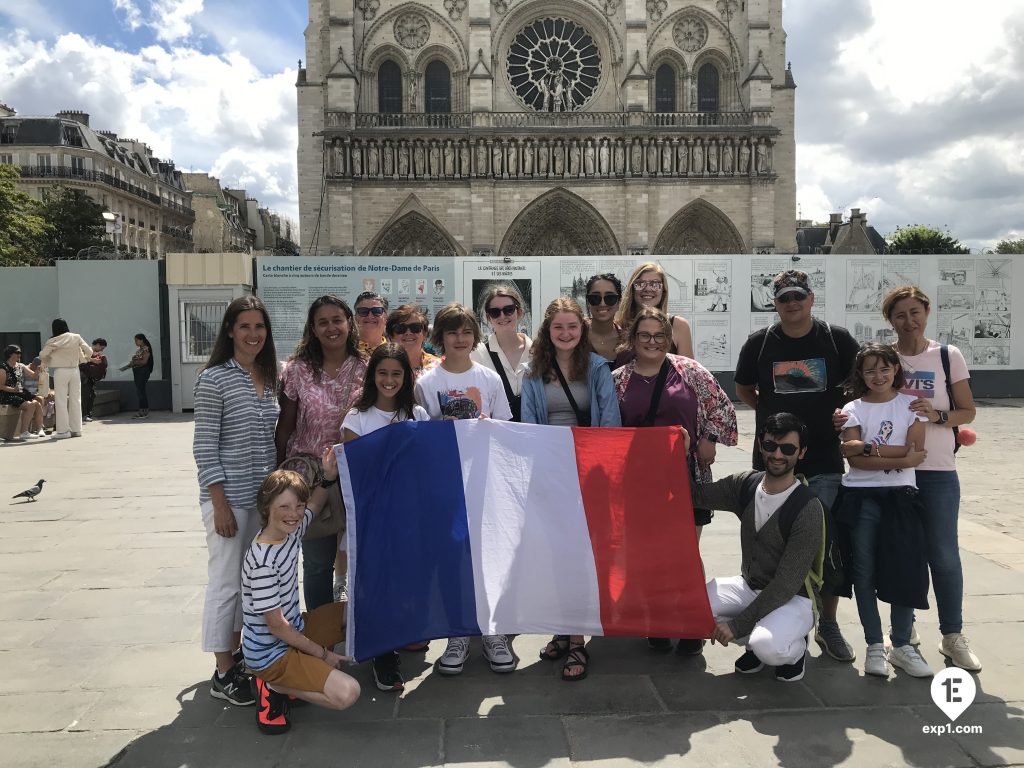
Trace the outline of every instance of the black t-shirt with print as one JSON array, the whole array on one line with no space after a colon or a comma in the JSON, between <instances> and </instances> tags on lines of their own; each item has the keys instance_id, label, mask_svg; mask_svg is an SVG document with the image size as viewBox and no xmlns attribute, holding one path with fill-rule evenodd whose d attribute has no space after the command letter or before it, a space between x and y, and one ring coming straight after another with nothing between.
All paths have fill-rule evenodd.
<instances>
[{"instance_id":1,"label":"black t-shirt with print","mask_svg":"<svg viewBox=\"0 0 1024 768\"><path fill-rule=\"evenodd\" d=\"M837 433L832 425L832 413L846 402L841 386L850 373L859 346L846 329L815 320L812 330L803 337L793 338L784 334L779 323L752 334L744 344L740 352L734 379L737 384L758 386L756 425L758 433L768 416L780 412L790 412L804 420L808 427L808 449L804 459L797 463L796 471L809 477L829 473L842 473L844 469ZM765 465L755 443L753 454L753 468L762 471Z\"/></svg>"}]
</instances>

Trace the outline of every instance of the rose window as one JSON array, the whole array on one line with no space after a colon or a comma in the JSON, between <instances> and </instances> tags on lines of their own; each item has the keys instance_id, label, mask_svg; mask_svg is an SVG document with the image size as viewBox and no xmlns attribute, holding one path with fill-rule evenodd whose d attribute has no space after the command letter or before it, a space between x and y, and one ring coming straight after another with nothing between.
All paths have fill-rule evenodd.
<instances>
[{"instance_id":1,"label":"rose window","mask_svg":"<svg viewBox=\"0 0 1024 768\"><path fill-rule=\"evenodd\" d=\"M677 46L687 52L692 53L700 50L706 44L708 37L708 27L702 20L693 16L687 16L676 23L673 28L673 37Z\"/></svg>"},{"instance_id":2,"label":"rose window","mask_svg":"<svg viewBox=\"0 0 1024 768\"><path fill-rule=\"evenodd\" d=\"M592 37L584 28L569 20L561 18L544 18L530 23L517 34L509 49L507 61L508 76L513 89L524 105L534 110L555 112L572 111L582 108L594 94L601 78L601 60L598 48Z\"/></svg>"}]
</instances>

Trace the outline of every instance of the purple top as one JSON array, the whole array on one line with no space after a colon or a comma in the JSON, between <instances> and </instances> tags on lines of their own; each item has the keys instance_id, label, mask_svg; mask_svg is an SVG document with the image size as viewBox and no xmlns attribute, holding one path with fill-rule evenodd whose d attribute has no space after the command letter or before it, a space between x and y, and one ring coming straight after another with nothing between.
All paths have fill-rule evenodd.
<instances>
[{"instance_id":1,"label":"purple top","mask_svg":"<svg viewBox=\"0 0 1024 768\"><path fill-rule=\"evenodd\" d=\"M654 421L654 426L683 426L691 436L697 435L697 400L694 391L686 385L679 371L670 366L666 380L665 388L660 399ZM646 416L649 409L657 375L650 377L643 377L634 371L628 381L624 395L619 403L623 427L638 427ZM691 440L691 453L695 452L696 440Z\"/></svg>"}]
</instances>

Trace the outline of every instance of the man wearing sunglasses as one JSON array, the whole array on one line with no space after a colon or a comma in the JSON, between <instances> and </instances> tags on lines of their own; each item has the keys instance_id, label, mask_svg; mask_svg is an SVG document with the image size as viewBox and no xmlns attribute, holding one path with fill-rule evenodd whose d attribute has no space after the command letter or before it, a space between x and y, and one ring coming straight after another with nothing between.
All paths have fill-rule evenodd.
<instances>
[{"instance_id":1,"label":"man wearing sunglasses","mask_svg":"<svg viewBox=\"0 0 1024 768\"><path fill-rule=\"evenodd\" d=\"M733 512L740 518L741 576L714 578L706 586L716 625L711 640L726 645L731 642L746 646L746 651L735 663L736 673L751 674L759 671L766 665L774 667L777 681L794 682L803 678L808 634L814 624L812 602L816 590L809 577L822 550L824 528L822 503L795 475L795 467L806 455L807 426L791 413L778 413L767 418L763 430L758 432L758 450L767 470L736 473L708 484L693 486L694 505Z\"/></svg>"},{"instance_id":2,"label":"man wearing sunglasses","mask_svg":"<svg viewBox=\"0 0 1024 768\"><path fill-rule=\"evenodd\" d=\"M827 507L833 506L845 468L832 418L833 413L846 402L841 386L850 374L859 346L847 330L816 319L811 315L815 297L807 274L798 270L786 270L773 279L774 305L780 321L750 336L741 349L734 378L738 398L756 411L756 432L761 432L769 415L782 412L793 413L807 425L806 456L797 463L796 472L805 476L811 489ZM829 656L839 661L852 662L856 654L843 637L836 618L838 597L822 593L815 640ZM761 450L755 445L753 455L753 469L766 470Z\"/></svg>"}]
</instances>

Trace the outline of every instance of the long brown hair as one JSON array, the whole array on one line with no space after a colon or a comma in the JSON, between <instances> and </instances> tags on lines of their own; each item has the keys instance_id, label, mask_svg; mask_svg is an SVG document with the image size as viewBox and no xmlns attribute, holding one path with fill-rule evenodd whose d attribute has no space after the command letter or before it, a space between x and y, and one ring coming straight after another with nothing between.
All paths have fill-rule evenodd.
<instances>
[{"instance_id":1,"label":"long brown hair","mask_svg":"<svg viewBox=\"0 0 1024 768\"><path fill-rule=\"evenodd\" d=\"M563 373L573 381L584 381L589 370L591 347L589 336L589 326L578 303L569 297L561 296L550 303L545 311L543 320L535 337L530 353L531 357L530 376L548 382L555 380L556 351L551 339L550 328L556 313L568 313L574 315L580 321L581 333L579 341L572 354L571 370Z\"/></svg>"},{"instance_id":2,"label":"long brown hair","mask_svg":"<svg viewBox=\"0 0 1024 768\"><path fill-rule=\"evenodd\" d=\"M889 365L895 369L894 380L892 386L893 390L898 391L905 385L905 376L898 352L891 345L874 343L863 343L855 358L854 364L848 378L844 383L844 393L851 398L862 398L870 389L863 378L863 367L869 358L875 358Z\"/></svg>"},{"instance_id":3,"label":"long brown hair","mask_svg":"<svg viewBox=\"0 0 1024 768\"><path fill-rule=\"evenodd\" d=\"M317 298L309 307L302 337L298 343L291 359L306 361L310 366L317 381L321 379L324 359L322 346L314 331L314 323L316 312L321 308L328 305L338 307L346 317L349 325L349 333L346 342L346 348L347 354L359 357L357 332L353 318L353 313L345 301L331 293Z\"/></svg>"},{"instance_id":4,"label":"long brown hair","mask_svg":"<svg viewBox=\"0 0 1024 768\"><path fill-rule=\"evenodd\" d=\"M263 302L256 295L247 295L235 299L228 305L223 318L209 359L203 370L224 364L233 357L234 345L230 334L239 315L246 311L255 310L262 314L267 334L264 346L255 358L255 364L260 371L266 385L276 390L277 386L277 363L270 316Z\"/></svg>"},{"instance_id":5,"label":"long brown hair","mask_svg":"<svg viewBox=\"0 0 1024 768\"><path fill-rule=\"evenodd\" d=\"M667 314L668 296L668 288L667 275L659 263L651 262L644 262L634 270L625 286L625 290L616 319L617 323L625 328L631 326L637 313L642 306L636 299L636 290L633 285L643 273L652 271L657 273L662 282L662 297L656 308Z\"/></svg>"}]
</instances>

